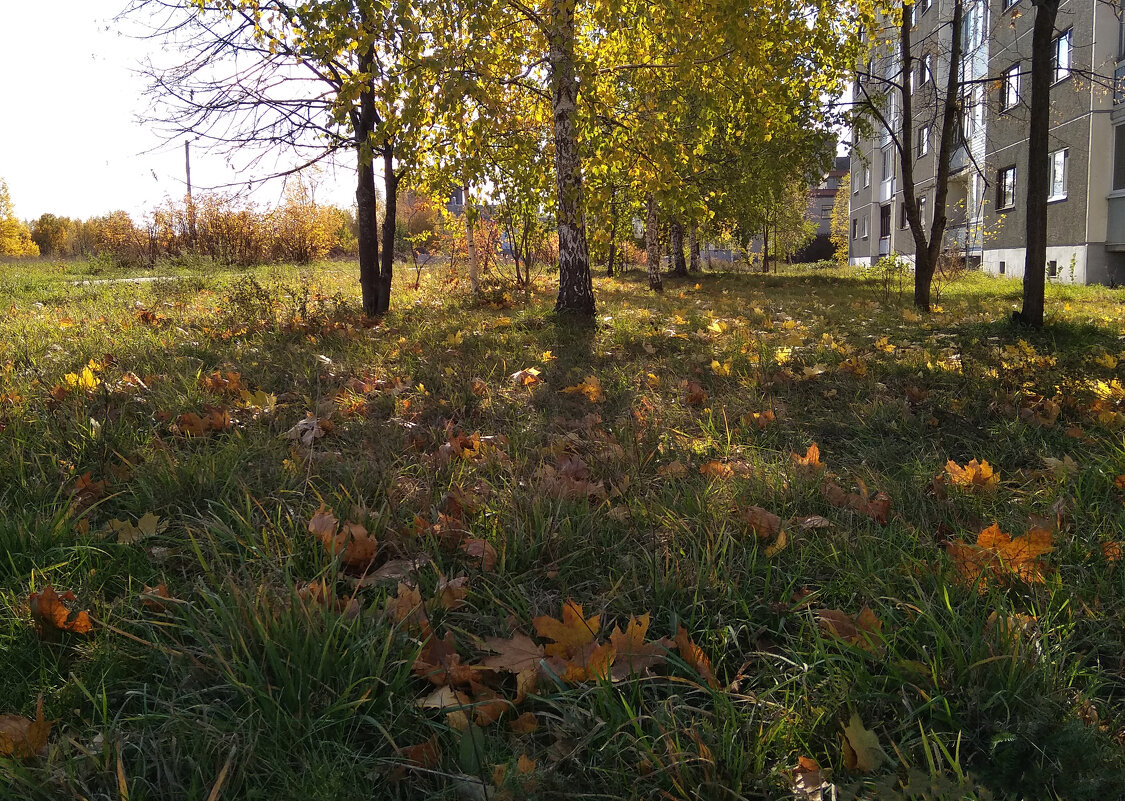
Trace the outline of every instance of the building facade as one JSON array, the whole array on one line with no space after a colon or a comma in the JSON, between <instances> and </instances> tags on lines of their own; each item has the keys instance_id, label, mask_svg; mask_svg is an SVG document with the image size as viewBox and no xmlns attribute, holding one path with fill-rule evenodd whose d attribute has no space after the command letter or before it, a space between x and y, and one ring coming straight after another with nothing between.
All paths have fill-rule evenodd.
<instances>
[{"instance_id":1,"label":"building facade","mask_svg":"<svg viewBox=\"0 0 1125 801\"><path fill-rule=\"evenodd\" d=\"M1121 283L1125 279L1125 93L1112 91L1125 73L1118 65L1125 56L1125 38L1120 5L1101 0L1062 0L1056 25L1051 111L1050 196L1048 210L1048 278L1078 283ZM948 224L944 242L948 253L994 274L1022 277L1024 262L1027 154L1032 26L1036 12L1028 0L963 0L958 123L947 201ZM915 246L904 213L898 153L887 131L877 124L871 136L854 138L851 209L851 263L868 264L892 252L912 261ZM952 0L916 0L913 10L912 45L916 73L905 80L916 108L910 146L915 162L915 189L925 230L932 224L943 93L950 64ZM900 125L901 92L888 84L900 81L900 59L893 51L874 58L856 92L857 98L878 97L886 119ZM897 48L897 30L890 32Z\"/></svg>"}]
</instances>

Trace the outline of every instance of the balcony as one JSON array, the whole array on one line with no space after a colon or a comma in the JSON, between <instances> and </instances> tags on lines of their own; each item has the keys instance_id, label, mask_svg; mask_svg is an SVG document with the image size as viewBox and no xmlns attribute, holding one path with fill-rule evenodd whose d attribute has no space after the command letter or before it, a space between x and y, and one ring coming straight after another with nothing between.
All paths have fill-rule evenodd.
<instances>
[{"instance_id":1,"label":"balcony","mask_svg":"<svg viewBox=\"0 0 1125 801\"><path fill-rule=\"evenodd\" d=\"M894 197L896 190L896 179L893 176L880 182L878 197L878 202L883 203L891 201Z\"/></svg>"},{"instance_id":2,"label":"balcony","mask_svg":"<svg viewBox=\"0 0 1125 801\"><path fill-rule=\"evenodd\" d=\"M1108 198L1108 213L1106 241L1106 249L1115 252L1125 252L1125 196L1111 197Z\"/></svg>"}]
</instances>

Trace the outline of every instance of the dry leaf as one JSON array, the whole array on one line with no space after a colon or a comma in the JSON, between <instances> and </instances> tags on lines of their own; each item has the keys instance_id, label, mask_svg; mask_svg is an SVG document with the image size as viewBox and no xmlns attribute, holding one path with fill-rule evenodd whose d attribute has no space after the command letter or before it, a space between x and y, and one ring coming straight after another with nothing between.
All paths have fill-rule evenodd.
<instances>
[{"instance_id":1,"label":"dry leaf","mask_svg":"<svg viewBox=\"0 0 1125 801\"><path fill-rule=\"evenodd\" d=\"M529 734L538 730L539 724L537 717L532 712L525 712L508 724L510 729L514 732L521 734Z\"/></svg>"},{"instance_id":2,"label":"dry leaf","mask_svg":"<svg viewBox=\"0 0 1125 801\"><path fill-rule=\"evenodd\" d=\"M40 636L50 636L62 631L67 631L78 634L88 634L93 627L87 610L75 612L63 605L62 601L76 601L76 596L70 591L64 592L61 596L56 593L51 585L47 585L39 592L29 594L29 603L32 617Z\"/></svg>"},{"instance_id":3,"label":"dry leaf","mask_svg":"<svg viewBox=\"0 0 1125 801\"><path fill-rule=\"evenodd\" d=\"M839 610L825 609L817 611L819 627L828 635L868 651L880 650L883 644L882 631L883 625L868 606L864 606L858 616L854 618Z\"/></svg>"},{"instance_id":4,"label":"dry leaf","mask_svg":"<svg viewBox=\"0 0 1125 801\"><path fill-rule=\"evenodd\" d=\"M782 521L780 517L759 506L750 506L740 510L738 514L746 525L752 530L759 539L771 539L777 536L781 528Z\"/></svg>"},{"instance_id":5,"label":"dry leaf","mask_svg":"<svg viewBox=\"0 0 1125 801\"><path fill-rule=\"evenodd\" d=\"M475 565L485 572L490 572L495 569L499 557L494 547L485 540L472 538L467 540L460 546L462 551L470 557Z\"/></svg>"},{"instance_id":6,"label":"dry leaf","mask_svg":"<svg viewBox=\"0 0 1125 801\"><path fill-rule=\"evenodd\" d=\"M50 721L44 719L42 695L38 697L36 708L36 720L30 720L20 715L10 714L0 715L0 756L9 756L19 759L30 759L43 752L46 747L52 725Z\"/></svg>"},{"instance_id":7,"label":"dry leaf","mask_svg":"<svg viewBox=\"0 0 1125 801\"><path fill-rule=\"evenodd\" d=\"M631 675L638 675L655 665L662 664L665 660L665 654L674 645L666 638L655 642L644 642L650 623L650 614L646 613L640 617L632 617L623 632L619 627L615 627L609 638L615 653L615 659L611 674L614 680L622 680Z\"/></svg>"},{"instance_id":8,"label":"dry leaf","mask_svg":"<svg viewBox=\"0 0 1125 801\"><path fill-rule=\"evenodd\" d=\"M536 670L545 653L543 646L537 644L525 634L518 633L509 639L490 637L484 639L483 644L487 649L497 653L482 660L481 664L494 669L517 673Z\"/></svg>"},{"instance_id":9,"label":"dry leaf","mask_svg":"<svg viewBox=\"0 0 1125 801\"><path fill-rule=\"evenodd\" d=\"M592 643L600 628L601 617L600 613L588 619L584 617L582 606L569 598L563 607L561 620L546 616L535 617L532 622L539 636L552 640L545 648L546 654L568 661L578 656L586 646Z\"/></svg>"},{"instance_id":10,"label":"dry leaf","mask_svg":"<svg viewBox=\"0 0 1125 801\"><path fill-rule=\"evenodd\" d=\"M692 641L685 627L681 626L677 629L676 644L680 657L705 680L709 687L716 689L718 685L713 673L711 662L701 649Z\"/></svg>"},{"instance_id":11,"label":"dry leaf","mask_svg":"<svg viewBox=\"0 0 1125 801\"><path fill-rule=\"evenodd\" d=\"M858 714L853 712L848 725L843 728L843 746L845 767L850 771L869 773L878 769L885 759L876 734L872 731L865 729Z\"/></svg>"},{"instance_id":12,"label":"dry leaf","mask_svg":"<svg viewBox=\"0 0 1125 801\"><path fill-rule=\"evenodd\" d=\"M986 460L978 462L977 458L962 467L952 460L948 460L945 469L953 485L973 489L979 489L990 490L995 489L999 481L999 477Z\"/></svg>"},{"instance_id":13,"label":"dry leaf","mask_svg":"<svg viewBox=\"0 0 1125 801\"><path fill-rule=\"evenodd\" d=\"M606 396L598 378L592 375L587 375L581 383L564 388L562 392L568 394L580 394L584 396L591 402L596 403L605 401Z\"/></svg>"},{"instance_id":14,"label":"dry leaf","mask_svg":"<svg viewBox=\"0 0 1125 801\"><path fill-rule=\"evenodd\" d=\"M802 456L796 453L792 453L790 458L795 467L810 472L816 472L825 469L825 464L820 461L820 453L818 445L814 441L807 449L806 454Z\"/></svg>"}]
</instances>

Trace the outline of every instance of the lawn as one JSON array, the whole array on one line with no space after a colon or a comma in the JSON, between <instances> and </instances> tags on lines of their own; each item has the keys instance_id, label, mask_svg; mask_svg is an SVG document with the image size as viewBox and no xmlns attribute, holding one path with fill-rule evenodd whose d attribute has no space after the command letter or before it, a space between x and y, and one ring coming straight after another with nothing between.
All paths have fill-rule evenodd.
<instances>
[{"instance_id":1,"label":"lawn","mask_svg":"<svg viewBox=\"0 0 1125 801\"><path fill-rule=\"evenodd\" d=\"M705 274L649 294L640 273L595 281L600 315L589 328L554 318L548 277L529 292L495 289L476 301L442 271L397 279L394 310L376 326L360 319L354 264L173 274L165 281L79 285L79 265L0 265L0 695L0 797L24 799L697 799L818 798L825 781L843 798L1111 799L1125 782L1125 387L1120 290L1049 286L1049 326L1035 333L1009 323L1019 283L975 275L943 288L940 312L920 317L893 287L857 272L785 267L780 275ZM40 698L50 727L29 724Z\"/></svg>"}]
</instances>

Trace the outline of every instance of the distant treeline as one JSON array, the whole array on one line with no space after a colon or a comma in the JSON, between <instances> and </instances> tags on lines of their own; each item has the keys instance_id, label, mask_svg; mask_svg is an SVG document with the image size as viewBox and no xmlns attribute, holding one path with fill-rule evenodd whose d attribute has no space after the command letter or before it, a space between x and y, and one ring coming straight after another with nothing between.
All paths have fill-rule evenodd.
<instances>
[{"instance_id":1,"label":"distant treeline","mask_svg":"<svg viewBox=\"0 0 1125 801\"><path fill-rule=\"evenodd\" d=\"M82 221L45 213L31 224L31 238L44 258L105 258L123 266L153 265L159 260L199 256L223 264L247 266L269 262L305 263L326 257L355 255L358 249L356 219L353 211L314 203L310 192L302 185L291 187L281 205L268 210L231 195L209 194L195 197L192 201L167 201L136 222L124 210Z\"/></svg>"}]
</instances>

